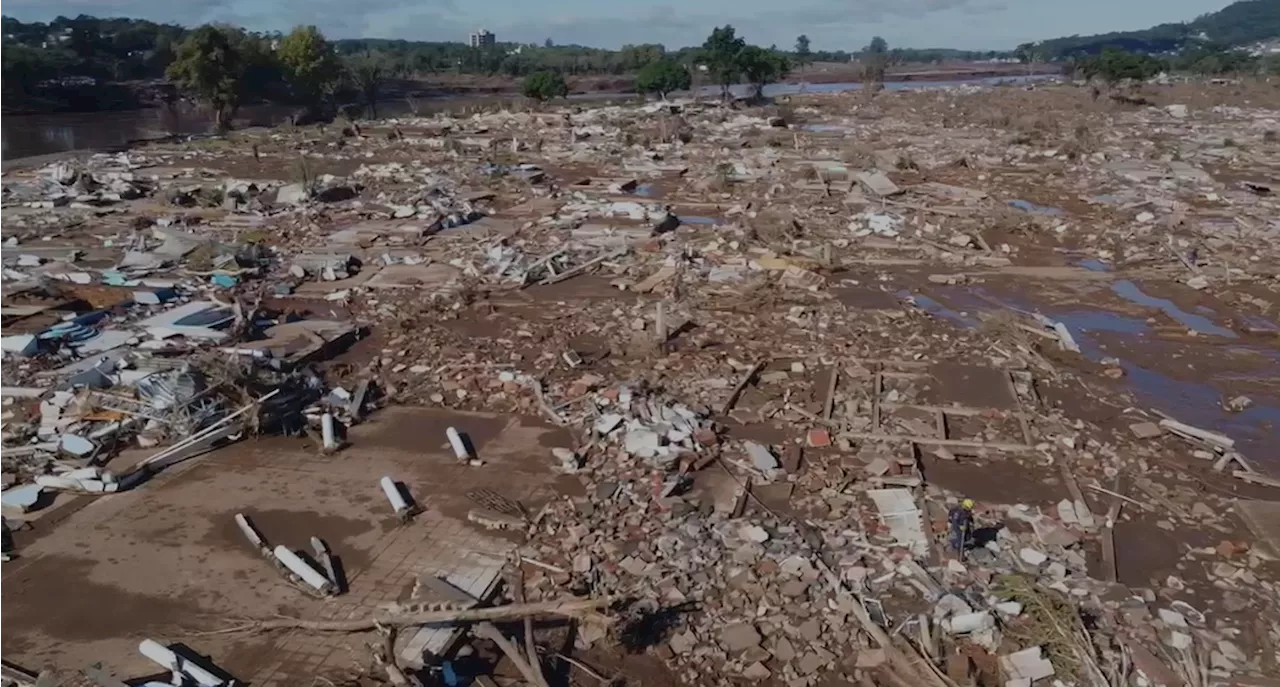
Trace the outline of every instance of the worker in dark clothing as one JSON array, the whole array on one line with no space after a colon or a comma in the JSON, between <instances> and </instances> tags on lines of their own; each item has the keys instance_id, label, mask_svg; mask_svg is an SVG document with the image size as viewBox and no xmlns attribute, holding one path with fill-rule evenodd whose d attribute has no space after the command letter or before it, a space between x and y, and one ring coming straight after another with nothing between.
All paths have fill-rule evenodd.
<instances>
[{"instance_id":1,"label":"worker in dark clothing","mask_svg":"<svg viewBox=\"0 0 1280 687\"><path fill-rule=\"evenodd\" d=\"M7 563L13 559L13 530L9 530L9 523L5 521L4 516L0 516L0 562Z\"/></svg>"},{"instance_id":2,"label":"worker in dark clothing","mask_svg":"<svg viewBox=\"0 0 1280 687\"><path fill-rule=\"evenodd\" d=\"M948 513L949 537L949 545L952 551L963 561L964 551L972 537L974 502L970 499L964 499L960 504L951 508Z\"/></svg>"}]
</instances>

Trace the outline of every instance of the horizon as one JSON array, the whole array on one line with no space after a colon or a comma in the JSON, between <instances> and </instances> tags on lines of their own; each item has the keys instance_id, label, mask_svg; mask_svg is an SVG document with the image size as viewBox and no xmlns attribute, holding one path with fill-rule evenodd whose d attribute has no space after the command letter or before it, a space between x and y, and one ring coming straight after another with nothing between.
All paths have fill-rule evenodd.
<instances>
[{"instance_id":1,"label":"horizon","mask_svg":"<svg viewBox=\"0 0 1280 687\"><path fill-rule=\"evenodd\" d=\"M1013 7L1007 0L811 0L797 8L784 10L762 0L691 0L678 9L666 3L623 9L597 7L584 0L550 0L535 7L513 0L477 0L463 5L452 0L371 0L354 6L338 0L285 0L270 4L241 0L191 0L183 4L153 0L8 0L3 15L25 22L48 22L59 16L142 19L191 27L212 22L230 23L255 31L287 31L298 24L314 24L330 39L377 39L463 43L471 32L484 28L494 33L498 42L541 45L548 37L557 45L573 45L614 50L628 44L661 44L671 50L700 45L714 27L730 23L749 43L791 50L798 35L808 35L814 51L858 51L874 36L883 36L893 48L1008 51L1023 43L1061 37L1146 29L1159 24L1189 21L1232 4L1232 0L1132 0L1128 3L1082 0L1066 5L1049 0L1025 0Z\"/></svg>"}]
</instances>

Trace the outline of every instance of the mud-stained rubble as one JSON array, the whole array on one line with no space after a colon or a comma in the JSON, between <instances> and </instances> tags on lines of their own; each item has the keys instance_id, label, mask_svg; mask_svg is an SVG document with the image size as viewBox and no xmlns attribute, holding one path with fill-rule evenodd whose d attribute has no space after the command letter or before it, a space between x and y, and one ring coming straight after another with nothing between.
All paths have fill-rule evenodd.
<instances>
[{"instance_id":1,"label":"mud-stained rubble","mask_svg":"<svg viewBox=\"0 0 1280 687\"><path fill-rule=\"evenodd\" d=\"M1279 549L1280 316L1276 311L1280 102L1270 84L1139 86L1120 98L1069 84L799 96L761 108L685 102L507 111L247 132L7 169L3 179L5 660L72 685L184 672L189 684L559 683L968 685L1266 685L1280 669ZM965 498L977 501L962 556L948 545L948 514ZM112 618L78 627L64 618L93 611L60 595L101 597Z\"/></svg>"}]
</instances>

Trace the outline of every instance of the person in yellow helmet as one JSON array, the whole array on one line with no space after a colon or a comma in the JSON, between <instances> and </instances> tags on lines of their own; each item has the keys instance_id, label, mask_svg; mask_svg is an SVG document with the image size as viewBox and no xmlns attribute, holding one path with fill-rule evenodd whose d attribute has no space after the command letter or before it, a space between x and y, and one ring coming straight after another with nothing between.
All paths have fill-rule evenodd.
<instances>
[{"instance_id":1,"label":"person in yellow helmet","mask_svg":"<svg viewBox=\"0 0 1280 687\"><path fill-rule=\"evenodd\" d=\"M951 508L948 514L949 536L949 546L960 560L964 560L964 552L971 539L973 523L973 510L975 505L972 499L965 498L958 505Z\"/></svg>"}]
</instances>

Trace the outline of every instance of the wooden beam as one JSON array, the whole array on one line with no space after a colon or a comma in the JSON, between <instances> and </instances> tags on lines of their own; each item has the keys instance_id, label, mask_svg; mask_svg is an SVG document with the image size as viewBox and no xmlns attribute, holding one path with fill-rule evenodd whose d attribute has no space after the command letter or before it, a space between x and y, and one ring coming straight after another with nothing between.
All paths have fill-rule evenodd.
<instances>
[{"instance_id":1,"label":"wooden beam","mask_svg":"<svg viewBox=\"0 0 1280 687\"><path fill-rule=\"evenodd\" d=\"M838 436L852 440L891 441L901 441L929 445L963 448L986 449L1011 452L1027 451L1034 450L1033 446L1019 443L989 442L969 440L941 439L916 435L897 435L865 432L867 433L843 433Z\"/></svg>"},{"instance_id":2,"label":"wooden beam","mask_svg":"<svg viewBox=\"0 0 1280 687\"><path fill-rule=\"evenodd\" d=\"M721 415L726 416L730 412L745 389L751 381L762 369L766 364L768 360L761 360L753 365L743 376L734 388L731 394L721 408Z\"/></svg>"}]
</instances>

